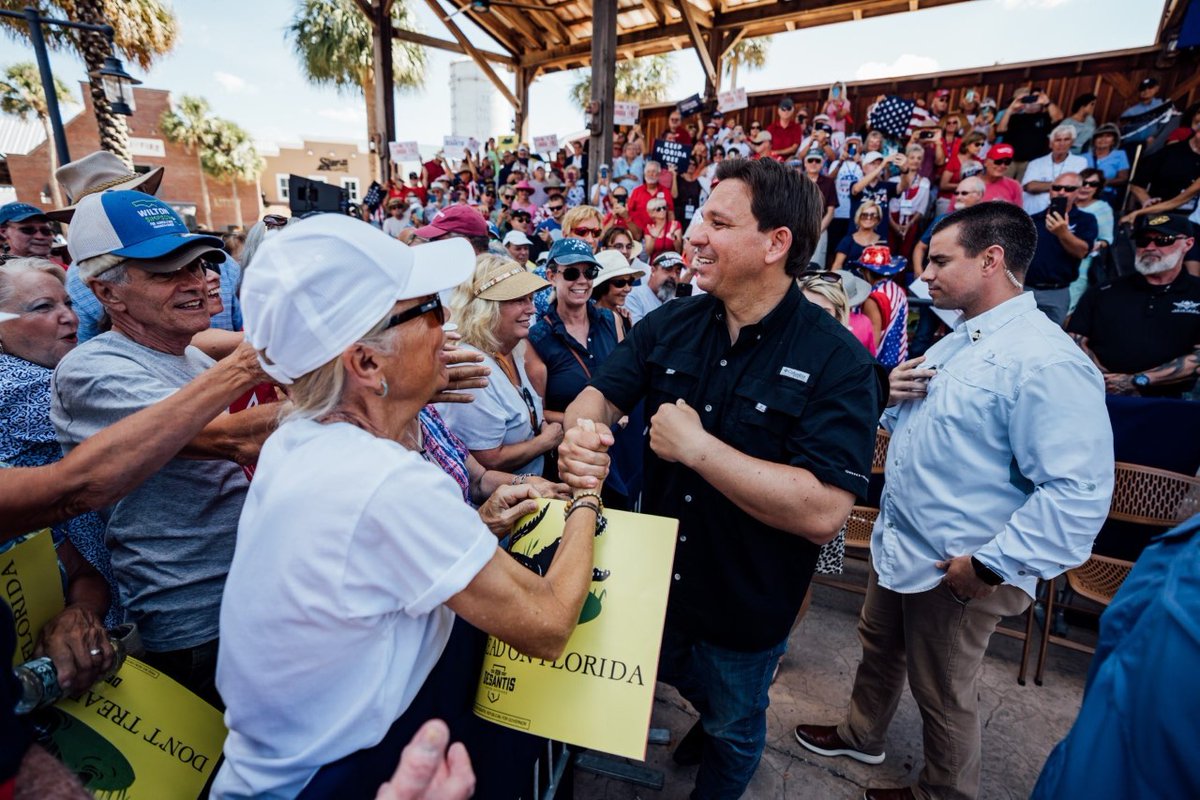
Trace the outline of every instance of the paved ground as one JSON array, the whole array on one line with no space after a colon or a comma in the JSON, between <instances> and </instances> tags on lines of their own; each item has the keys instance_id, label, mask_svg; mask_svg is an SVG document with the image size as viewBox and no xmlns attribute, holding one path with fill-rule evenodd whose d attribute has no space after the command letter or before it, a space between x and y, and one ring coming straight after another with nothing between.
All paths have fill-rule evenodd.
<instances>
[{"instance_id":1,"label":"paved ground","mask_svg":"<svg viewBox=\"0 0 1200 800\"><path fill-rule=\"evenodd\" d=\"M771 692L767 750L746 796L747 800L806 799L848 800L861 797L865 787L902 785L913 781L922 763L919 713L907 691L889 732L886 762L874 768L845 758L825 759L803 750L794 740L793 727L799 721L834 723L843 714L861 651L854 628L862 596L829 587L816 586L811 611L794 634L779 677ZM984 667L980 689L983 718L983 800L1028 798L1049 750L1066 734L1078 711L1089 657L1052 646L1044 686L1033 685L1032 674L1026 686L1016 684L1021 642L994 635ZM659 685L652 724L672 731L672 746L650 746L646 766L664 772L666 784L660 792L576 771L576 799L585 800L680 800L688 796L697 768L680 768L669 758L673 745L692 726L696 715L672 689ZM857 572L849 562L847 578Z\"/></svg>"}]
</instances>

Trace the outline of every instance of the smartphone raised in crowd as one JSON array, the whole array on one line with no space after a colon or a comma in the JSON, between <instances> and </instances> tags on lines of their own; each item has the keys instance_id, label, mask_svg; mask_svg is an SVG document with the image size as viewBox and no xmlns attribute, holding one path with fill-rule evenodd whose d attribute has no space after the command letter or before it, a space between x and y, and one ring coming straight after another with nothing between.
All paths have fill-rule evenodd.
<instances>
[{"instance_id":1,"label":"smartphone raised in crowd","mask_svg":"<svg viewBox=\"0 0 1200 800\"><path fill-rule=\"evenodd\" d=\"M599 167L599 178L609 178L609 166L606 164L601 164Z\"/></svg>"},{"instance_id":2,"label":"smartphone raised in crowd","mask_svg":"<svg viewBox=\"0 0 1200 800\"><path fill-rule=\"evenodd\" d=\"M1067 210L1067 197L1057 196L1059 197L1051 197L1049 210L1054 212L1061 216L1066 216Z\"/></svg>"}]
</instances>

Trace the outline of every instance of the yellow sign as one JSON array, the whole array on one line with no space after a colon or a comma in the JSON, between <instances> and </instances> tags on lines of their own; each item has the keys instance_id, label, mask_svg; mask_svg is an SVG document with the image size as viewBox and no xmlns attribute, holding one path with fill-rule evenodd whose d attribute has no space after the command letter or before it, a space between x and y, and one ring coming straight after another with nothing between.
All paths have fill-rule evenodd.
<instances>
[{"instance_id":1,"label":"yellow sign","mask_svg":"<svg viewBox=\"0 0 1200 800\"><path fill-rule=\"evenodd\" d=\"M17 635L17 645L13 660L14 666L32 659L40 631L46 622L63 610L65 603L57 557L50 529L43 530L20 537L14 545L0 554L0 578L4 599L11 608Z\"/></svg>"},{"instance_id":2,"label":"yellow sign","mask_svg":"<svg viewBox=\"0 0 1200 800\"><path fill-rule=\"evenodd\" d=\"M134 800L197 800L219 760L226 734L221 713L164 674L130 657L116 676L95 685L76 699L64 698L48 711L50 746L56 756L85 781L85 787L98 798Z\"/></svg>"},{"instance_id":3,"label":"yellow sign","mask_svg":"<svg viewBox=\"0 0 1200 800\"><path fill-rule=\"evenodd\" d=\"M89 791L102 800L197 800L219 760L226 733L220 713L172 679L133 658L127 658L118 674L93 686L76 699L64 698L51 707L36 712L38 725L48 732L47 748L79 777ZM30 660L43 625L65 607L61 578L51 532L47 529L20 538L14 546L0 553L0 586L15 618L18 642L14 665Z\"/></svg>"},{"instance_id":4,"label":"yellow sign","mask_svg":"<svg viewBox=\"0 0 1200 800\"><path fill-rule=\"evenodd\" d=\"M519 142L518 134L512 133L510 134L504 134L496 137L496 150L501 153L508 151L517 149Z\"/></svg>"},{"instance_id":5,"label":"yellow sign","mask_svg":"<svg viewBox=\"0 0 1200 800\"><path fill-rule=\"evenodd\" d=\"M489 636L474 713L499 724L540 736L617 755L644 760L678 523L675 519L607 510L608 529L595 540L593 584L582 610L580 622L559 659L553 662L529 658L505 643ZM510 551L519 562L544 573L564 529L563 502L541 500L539 511L522 519L514 529Z\"/></svg>"}]
</instances>

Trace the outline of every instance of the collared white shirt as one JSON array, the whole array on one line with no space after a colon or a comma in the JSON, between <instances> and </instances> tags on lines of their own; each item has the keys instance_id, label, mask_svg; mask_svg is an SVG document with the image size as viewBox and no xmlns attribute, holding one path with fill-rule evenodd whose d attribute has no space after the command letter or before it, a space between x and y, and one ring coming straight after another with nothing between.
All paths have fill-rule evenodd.
<instances>
[{"instance_id":1,"label":"collared white shirt","mask_svg":"<svg viewBox=\"0 0 1200 800\"><path fill-rule=\"evenodd\" d=\"M1054 162L1052 154L1048 153L1029 162L1022 180L1022 187L1033 181L1046 181L1052 184L1064 173L1078 173L1087 168L1087 160L1080 155L1070 154L1060 163ZM1049 192L1032 194L1022 189L1023 207L1027 214L1033 215L1049 208L1051 196Z\"/></svg>"},{"instance_id":2,"label":"collared white shirt","mask_svg":"<svg viewBox=\"0 0 1200 800\"><path fill-rule=\"evenodd\" d=\"M1038 577L1049 578L1085 561L1109 508L1113 486L1113 443L1101 374L1064 332L1037 310L1033 296L1027 292L963 323L927 351L924 367L937 367L925 398L903 402L886 410L880 423L891 432L880 514L872 534L871 553L881 586L902 593L918 593L935 587L945 575L934 563L955 556L972 555L1032 597Z\"/></svg>"}]
</instances>

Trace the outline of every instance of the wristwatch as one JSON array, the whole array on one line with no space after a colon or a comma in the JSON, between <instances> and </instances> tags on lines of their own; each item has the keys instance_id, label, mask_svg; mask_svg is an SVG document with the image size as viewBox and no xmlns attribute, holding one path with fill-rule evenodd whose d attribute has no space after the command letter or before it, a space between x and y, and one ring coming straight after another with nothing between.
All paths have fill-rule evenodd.
<instances>
[{"instance_id":1,"label":"wristwatch","mask_svg":"<svg viewBox=\"0 0 1200 800\"><path fill-rule=\"evenodd\" d=\"M998 586L1004 582L1003 577L977 559L976 557L972 556L971 561L972 566L977 577L989 586Z\"/></svg>"},{"instance_id":2,"label":"wristwatch","mask_svg":"<svg viewBox=\"0 0 1200 800\"><path fill-rule=\"evenodd\" d=\"M1137 373L1132 378L1132 382L1134 386L1140 389L1150 386L1151 382L1149 377L1143 373Z\"/></svg>"}]
</instances>

